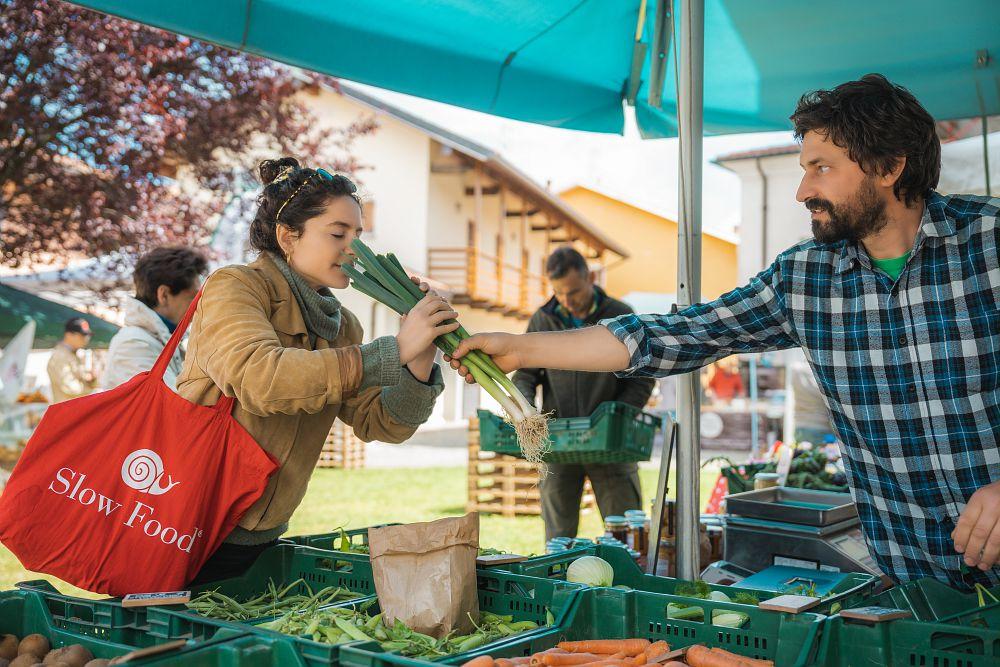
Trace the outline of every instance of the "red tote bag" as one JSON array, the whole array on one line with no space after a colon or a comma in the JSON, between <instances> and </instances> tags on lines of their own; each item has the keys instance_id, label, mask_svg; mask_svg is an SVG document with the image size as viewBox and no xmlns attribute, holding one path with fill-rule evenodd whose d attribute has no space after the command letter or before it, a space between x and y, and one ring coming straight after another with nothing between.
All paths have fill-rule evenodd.
<instances>
[{"instance_id":1,"label":"red tote bag","mask_svg":"<svg viewBox=\"0 0 1000 667\"><path fill-rule=\"evenodd\" d=\"M183 589L262 493L277 464L230 414L235 399L224 397L213 407L200 406L183 399L163 383L164 372L191 319L198 301L197 296L150 372L141 373L115 389L51 405L33 433L0 498L0 540L28 570L53 575L85 590L114 595Z\"/></svg>"}]
</instances>

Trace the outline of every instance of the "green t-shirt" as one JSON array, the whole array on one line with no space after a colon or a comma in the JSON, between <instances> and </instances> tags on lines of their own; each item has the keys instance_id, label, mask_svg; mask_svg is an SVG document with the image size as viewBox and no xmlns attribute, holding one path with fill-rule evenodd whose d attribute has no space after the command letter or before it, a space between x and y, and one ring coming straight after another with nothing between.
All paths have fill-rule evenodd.
<instances>
[{"instance_id":1,"label":"green t-shirt","mask_svg":"<svg viewBox=\"0 0 1000 667\"><path fill-rule=\"evenodd\" d=\"M907 252L901 257L890 259L872 259L874 265L883 271L891 277L894 282L898 279L911 253Z\"/></svg>"}]
</instances>

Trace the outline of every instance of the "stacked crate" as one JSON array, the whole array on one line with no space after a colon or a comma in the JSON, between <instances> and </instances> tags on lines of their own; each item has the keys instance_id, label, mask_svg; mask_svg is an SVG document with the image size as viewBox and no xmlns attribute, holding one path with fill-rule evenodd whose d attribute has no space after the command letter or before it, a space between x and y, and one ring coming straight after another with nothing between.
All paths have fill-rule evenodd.
<instances>
[{"instance_id":1,"label":"stacked crate","mask_svg":"<svg viewBox=\"0 0 1000 667\"><path fill-rule=\"evenodd\" d=\"M359 469L365 466L365 443L358 438L351 427L338 420L336 421L327 438L317 464L317 468L330 468Z\"/></svg>"},{"instance_id":2,"label":"stacked crate","mask_svg":"<svg viewBox=\"0 0 1000 667\"><path fill-rule=\"evenodd\" d=\"M479 420L472 417L469 421L468 442L468 494L467 511L496 514L506 517L541 514L539 475L537 466L522 459L479 450ZM585 512L596 509L596 501L588 479L583 490L582 508Z\"/></svg>"}]
</instances>

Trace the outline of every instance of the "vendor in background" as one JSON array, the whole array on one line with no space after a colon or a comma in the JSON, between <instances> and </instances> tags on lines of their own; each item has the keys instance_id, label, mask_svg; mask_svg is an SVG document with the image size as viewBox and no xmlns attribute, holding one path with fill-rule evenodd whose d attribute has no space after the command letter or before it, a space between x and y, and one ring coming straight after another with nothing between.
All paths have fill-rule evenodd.
<instances>
[{"instance_id":1,"label":"vendor in background","mask_svg":"<svg viewBox=\"0 0 1000 667\"><path fill-rule=\"evenodd\" d=\"M958 588L1000 584L1000 299L1000 198L936 193L942 154L934 120L910 92L875 73L830 89L803 95L791 119L801 145L800 164L804 172L796 198L811 212L813 237L779 254L773 264L749 282L711 302L694 305L674 314L620 316L577 331L527 335L483 334L462 342L456 357L481 348L506 372L523 366L616 372L622 377L652 377L690 372L726 355L802 347L830 410L869 551L883 572L899 583L931 576Z\"/></svg>"},{"instance_id":2,"label":"vendor in background","mask_svg":"<svg viewBox=\"0 0 1000 667\"><path fill-rule=\"evenodd\" d=\"M264 185L249 232L249 245L261 254L251 265L220 268L206 282L192 322L187 355L177 386L179 395L199 405L214 405L222 395L236 398L233 416L280 465L261 496L191 583L203 583L243 574L266 548L276 543L305 494L308 483L335 418L351 426L360 440L399 443L408 439L429 416L444 383L435 359L434 339L457 329L456 314L441 297L429 293L403 319L398 333L362 344L363 331L355 315L342 306L329 288L346 289L350 282L341 265L352 260L350 244L362 231L362 207L355 186L347 177L321 169L303 168L292 158L264 161L258 170Z\"/></svg>"},{"instance_id":3,"label":"vendor in background","mask_svg":"<svg viewBox=\"0 0 1000 667\"><path fill-rule=\"evenodd\" d=\"M136 264L133 277L136 297L127 299L124 308L125 312L124 325L111 340L100 386L103 391L126 382L139 373L150 370L201 287L202 279L208 268L207 260L201 252L187 247L159 247L140 257ZM164 373L164 382L173 390L183 364L184 352L179 346Z\"/></svg>"},{"instance_id":4,"label":"vendor in background","mask_svg":"<svg viewBox=\"0 0 1000 667\"><path fill-rule=\"evenodd\" d=\"M93 374L87 370L78 352L88 346L92 336L91 328L87 320L81 317L73 317L65 323L63 339L54 347L47 366L47 371L50 379L53 402L55 403L90 394L95 390L96 380Z\"/></svg>"},{"instance_id":5,"label":"vendor in background","mask_svg":"<svg viewBox=\"0 0 1000 667\"><path fill-rule=\"evenodd\" d=\"M548 473L540 482L542 513L547 539L555 537L576 537L585 477L590 479L602 516L621 515L627 510L643 509L637 463L618 464L548 464ZM542 392L542 411L556 418L589 417L602 402L617 401L642 409L652 393L654 380L642 378L620 379L611 373L596 374L525 367L514 374L513 380L519 391L530 401L534 401L539 386ZM595 284L585 258L572 247L564 246L553 251L547 260L546 271L554 296L533 315L527 327L528 332L570 330L593 325L603 319L633 312L628 305L609 296Z\"/></svg>"},{"instance_id":6,"label":"vendor in background","mask_svg":"<svg viewBox=\"0 0 1000 667\"><path fill-rule=\"evenodd\" d=\"M745 387L739 367L739 359L734 355L715 362L711 365L709 371L705 374L703 382L706 396L714 402L727 403L734 398L746 396Z\"/></svg>"}]
</instances>

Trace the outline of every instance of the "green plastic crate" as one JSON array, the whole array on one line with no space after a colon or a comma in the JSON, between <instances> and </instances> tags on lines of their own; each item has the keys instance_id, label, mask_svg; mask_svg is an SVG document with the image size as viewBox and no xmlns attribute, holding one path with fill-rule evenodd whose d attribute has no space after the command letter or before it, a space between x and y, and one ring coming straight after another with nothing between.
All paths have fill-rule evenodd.
<instances>
[{"instance_id":1,"label":"green plastic crate","mask_svg":"<svg viewBox=\"0 0 1000 667\"><path fill-rule=\"evenodd\" d=\"M867 606L902 609L911 612L916 621L937 621L976 610L978 606L978 597L976 593L963 593L933 578L926 578L895 586L865 601L859 601L844 605L845 609ZM990 591L1000 598L1000 585Z\"/></svg>"},{"instance_id":2,"label":"green plastic crate","mask_svg":"<svg viewBox=\"0 0 1000 667\"><path fill-rule=\"evenodd\" d=\"M586 546L529 559L523 562L500 565L496 567L526 575L564 580L570 563L583 556L598 556L610 564L614 572L613 586L623 586L642 591L670 594L674 594L676 586L684 580L648 574L642 571L624 548L612 545ZM875 576L859 573L851 573L816 607L808 610L813 613L827 614L847 606L863 606L871 600L880 583ZM735 586L709 584L711 589L723 592L731 597L743 591L763 600L780 595L781 591L771 593L755 589L745 589Z\"/></svg>"},{"instance_id":3,"label":"green plastic crate","mask_svg":"<svg viewBox=\"0 0 1000 667\"><path fill-rule=\"evenodd\" d=\"M330 550L340 550L340 544L342 536L341 530L320 533L282 538L279 542ZM368 546L368 533L369 527L352 529L344 529L343 533L348 539L352 546ZM374 526L370 528L400 525L399 523L387 523Z\"/></svg>"},{"instance_id":4,"label":"green plastic crate","mask_svg":"<svg viewBox=\"0 0 1000 667\"><path fill-rule=\"evenodd\" d=\"M646 461L650 459L655 434L662 421L657 417L621 402L604 402L588 417L556 419L549 422L549 450L543 457L544 461L554 463L618 463ZM480 450L522 457L514 429L500 417L488 411L479 410Z\"/></svg>"},{"instance_id":5,"label":"green plastic crate","mask_svg":"<svg viewBox=\"0 0 1000 667\"><path fill-rule=\"evenodd\" d=\"M527 577L507 572L477 569L478 598L480 610L503 615L512 615L516 621L531 620L541 625L546 625L548 612L552 613L557 628L568 613L575 595L584 587L576 584ZM343 648L352 644L345 644L334 646L298 637L292 637L253 627L254 632L270 636L285 637L293 646L309 667L321 665L337 665ZM482 652L478 650L449 656L449 662L462 662ZM525 637L547 632L543 627L537 630L522 633L516 637ZM513 639L508 638L484 646L487 648L504 645ZM367 610L373 615L380 612L377 602ZM378 644L373 644L374 650L382 651Z\"/></svg>"},{"instance_id":6,"label":"green plastic crate","mask_svg":"<svg viewBox=\"0 0 1000 667\"><path fill-rule=\"evenodd\" d=\"M369 596L375 593L368 555L336 551L289 544L279 544L264 551L249 569L241 576L200 585L192 588L193 594L208 590L216 590L235 598L251 598L265 591L269 581L273 580L276 585L289 584L301 578L313 591L330 586L343 587L362 596ZM300 585L300 591L306 592L305 587Z\"/></svg>"},{"instance_id":7,"label":"green plastic crate","mask_svg":"<svg viewBox=\"0 0 1000 667\"><path fill-rule=\"evenodd\" d=\"M206 585L208 589L217 588L227 595L253 597L268 580L287 584L301 577L315 587L344 586L369 596L336 604L330 607L350 606L371 600L375 590L370 561L366 555L328 551L293 545L278 545L265 551L246 574L240 577ZM547 612L551 611L557 624L567 612L574 594L584 587L577 584L524 576L504 571L481 569L477 571L480 609L503 615L513 615L516 620L532 620L544 626ZM158 609L156 618L174 624L168 627L173 632L180 632L188 621L195 620L201 626L207 621L222 627L246 631L272 638L282 638L290 642L306 666L336 665L341 647L285 635L255 627L269 619L263 618L241 623L204 619L190 610L164 607ZM377 604L371 611L377 613Z\"/></svg>"},{"instance_id":8,"label":"green plastic crate","mask_svg":"<svg viewBox=\"0 0 1000 667\"><path fill-rule=\"evenodd\" d=\"M796 615L755 609L721 602L697 600L662 594L593 587L579 592L570 610L558 628L520 638L513 638L501 645L486 646L462 657L450 657L442 662L458 665L476 655L489 655L495 658L525 656L554 647L558 642L596 639L646 638L652 641L665 640L673 648L704 644L754 658L772 660L782 667L800 667L814 663L824 616L808 613ZM341 664L350 667L427 666L427 662L379 652L373 643L346 645L341 653ZM714 625L710 622L668 619L666 610L669 603L696 604L703 607L705 618L727 611L738 611L751 617L742 629Z\"/></svg>"},{"instance_id":9,"label":"green plastic crate","mask_svg":"<svg viewBox=\"0 0 1000 667\"><path fill-rule=\"evenodd\" d=\"M903 619L877 624L866 623L835 616L827 618L815 663L816 667L845 667L859 665L884 665L888 667L995 667L1000 664L1000 603L951 616L947 620L931 622L911 619Z\"/></svg>"},{"instance_id":10,"label":"green plastic crate","mask_svg":"<svg viewBox=\"0 0 1000 667\"><path fill-rule=\"evenodd\" d=\"M209 643L188 651L181 655L166 655L145 660L138 664L150 667L302 667L303 662L290 643L282 639L268 638L250 635L244 635L237 638Z\"/></svg>"},{"instance_id":11,"label":"green plastic crate","mask_svg":"<svg viewBox=\"0 0 1000 667\"><path fill-rule=\"evenodd\" d=\"M292 590L292 594L308 594L330 586L345 588L357 594L357 599L367 598L375 594L370 561L368 555L319 549L289 544L279 544L264 551L249 569L242 575L228 579L192 587L192 597L206 591L216 590L238 601L249 600L265 592L271 580L279 589L302 578L303 582ZM353 600L342 600L328 606L339 606L350 604ZM185 608L184 613L199 618L203 618L195 611ZM258 623L273 620L273 616L266 616L255 619Z\"/></svg>"},{"instance_id":12,"label":"green plastic crate","mask_svg":"<svg viewBox=\"0 0 1000 667\"><path fill-rule=\"evenodd\" d=\"M200 641L207 636L217 639L230 639L246 634L246 630L213 627L211 632L196 632L197 637L181 632L170 634L158 634L150 628L147 615L150 608L124 608L118 601L82 599L60 594L46 580L20 583L21 589L0 592L0 633L10 633L22 638L28 634L38 633L47 637L54 649L74 644L82 644L98 658L112 658L140 648L146 648L180 639L188 640L189 646L171 653L172 657L182 657L191 649L200 645Z\"/></svg>"}]
</instances>

